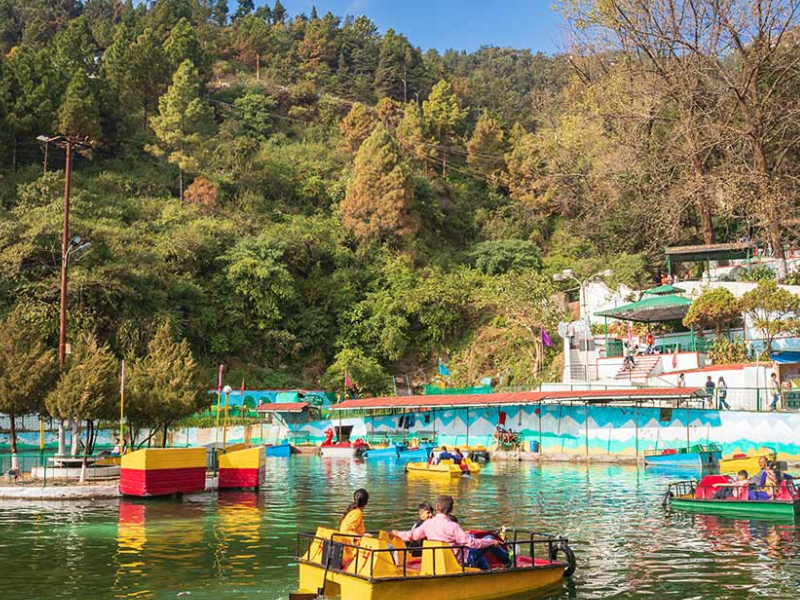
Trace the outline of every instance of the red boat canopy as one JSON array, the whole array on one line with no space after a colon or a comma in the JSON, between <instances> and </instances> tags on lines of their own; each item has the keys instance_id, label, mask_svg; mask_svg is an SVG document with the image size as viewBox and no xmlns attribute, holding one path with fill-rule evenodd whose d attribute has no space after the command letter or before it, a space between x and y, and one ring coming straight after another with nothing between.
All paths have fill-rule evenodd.
<instances>
[{"instance_id":1,"label":"red boat canopy","mask_svg":"<svg viewBox=\"0 0 800 600\"><path fill-rule=\"evenodd\" d=\"M291 403L267 403L259 405L256 409L256 412L273 413L299 413L306 409L309 405L307 402L293 402Z\"/></svg>"},{"instance_id":2,"label":"red boat canopy","mask_svg":"<svg viewBox=\"0 0 800 600\"><path fill-rule=\"evenodd\" d=\"M646 388L642 389L606 390L554 391L543 392L539 391L504 393L459 395L432 395L371 398L348 400L332 406L330 410L373 410L396 409L426 409L440 407L450 408L465 407L485 407L509 405L527 405L543 403L564 403L573 402L595 404L605 404L619 402L634 402L696 399L705 396L705 391L701 388Z\"/></svg>"}]
</instances>

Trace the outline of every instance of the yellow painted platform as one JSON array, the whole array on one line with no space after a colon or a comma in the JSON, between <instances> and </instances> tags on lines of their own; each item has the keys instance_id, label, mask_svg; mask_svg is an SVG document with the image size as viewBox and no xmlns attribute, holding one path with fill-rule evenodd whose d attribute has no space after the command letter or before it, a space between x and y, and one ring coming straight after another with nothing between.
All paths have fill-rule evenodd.
<instances>
[{"instance_id":1,"label":"yellow painted platform","mask_svg":"<svg viewBox=\"0 0 800 600\"><path fill-rule=\"evenodd\" d=\"M149 470L195 468L206 468L206 448L161 448L159 449L143 449L124 455L121 460L121 469Z\"/></svg>"},{"instance_id":2,"label":"yellow painted platform","mask_svg":"<svg viewBox=\"0 0 800 600\"><path fill-rule=\"evenodd\" d=\"M257 469L266 465L266 457L264 447L258 447L248 448L231 451L229 447L228 452L219 457L219 469Z\"/></svg>"}]
</instances>

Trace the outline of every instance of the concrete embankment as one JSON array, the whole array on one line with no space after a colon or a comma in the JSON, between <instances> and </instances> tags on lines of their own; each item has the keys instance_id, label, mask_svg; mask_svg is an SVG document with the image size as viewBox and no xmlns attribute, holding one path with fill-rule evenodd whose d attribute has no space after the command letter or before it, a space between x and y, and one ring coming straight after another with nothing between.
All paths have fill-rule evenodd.
<instances>
[{"instance_id":1,"label":"concrete embankment","mask_svg":"<svg viewBox=\"0 0 800 600\"><path fill-rule=\"evenodd\" d=\"M109 482L81 484L51 485L45 486L20 484L0 486L0 499L29 500L51 500L56 501L104 499L121 497L118 480ZM205 492L196 492L200 494L218 490L218 477L206 477Z\"/></svg>"}]
</instances>

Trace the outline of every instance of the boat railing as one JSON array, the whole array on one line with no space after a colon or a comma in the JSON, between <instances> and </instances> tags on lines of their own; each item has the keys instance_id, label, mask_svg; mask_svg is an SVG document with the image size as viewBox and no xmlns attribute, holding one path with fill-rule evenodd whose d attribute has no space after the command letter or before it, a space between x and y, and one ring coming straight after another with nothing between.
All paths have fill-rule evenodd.
<instances>
[{"instance_id":1,"label":"boat railing","mask_svg":"<svg viewBox=\"0 0 800 600\"><path fill-rule=\"evenodd\" d=\"M404 579L409 577L442 576L459 576L473 574L479 570L466 565L470 547L459 545L428 546L418 547L393 547L390 543L384 548L371 548L361 545L361 540L365 538L380 540L380 532L375 532L364 536L336 533L327 538L310 533L297 533L296 556L298 561L321 566L329 571L371 581ZM556 559L558 552L568 549L568 538L526 530L509 530L505 531L503 541L510 550L511 565L502 570L526 570L551 567L562 562ZM409 565L422 560L426 554L430 557L431 572L422 574L417 569L409 569ZM376 574L376 564L387 558L394 567L394 571L388 575L380 568ZM530 563L520 564L518 560L522 556L529 558ZM312 558L312 550L316 547L319 560ZM352 561L344 562L344 557L349 554L353 556ZM456 570L445 566L449 563L457 563ZM362 573L367 565L366 574ZM437 556L444 558L437 561ZM448 561L451 556L456 559Z\"/></svg>"},{"instance_id":2,"label":"boat railing","mask_svg":"<svg viewBox=\"0 0 800 600\"><path fill-rule=\"evenodd\" d=\"M675 497L680 497L689 495L693 497L698 483L694 480L687 480L685 481L673 482L668 485L668 491Z\"/></svg>"}]
</instances>

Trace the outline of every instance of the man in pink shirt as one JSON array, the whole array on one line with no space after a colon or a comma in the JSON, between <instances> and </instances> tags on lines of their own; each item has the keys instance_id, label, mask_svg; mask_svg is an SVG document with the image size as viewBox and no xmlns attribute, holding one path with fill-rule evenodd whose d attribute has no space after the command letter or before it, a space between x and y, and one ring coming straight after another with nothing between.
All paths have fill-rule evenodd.
<instances>
[{"instance_id":1,"label":"man in pink shirt","mask_svg":"<svg viewBox=\"0 0 800 600\"><path fill-rule=\"evenodd\" d=\"M467 533L449 516L453 509L453 498L449 496L438 496L436 504L437 516L425 521L419 526L412 530L404 532L392 531L392 535L399 537L407 542L425 539L447 543L456 546L462 546L470 549L466 564L470 566L476 566L484 570L491 569L485 556L487 549L505 566L510 566L511 561L507 552L498 547L503 543L499 540L490 536L479 539ZM464 562L460 550L453 549L460 562Z\"/></svg>"}]
</instances>

